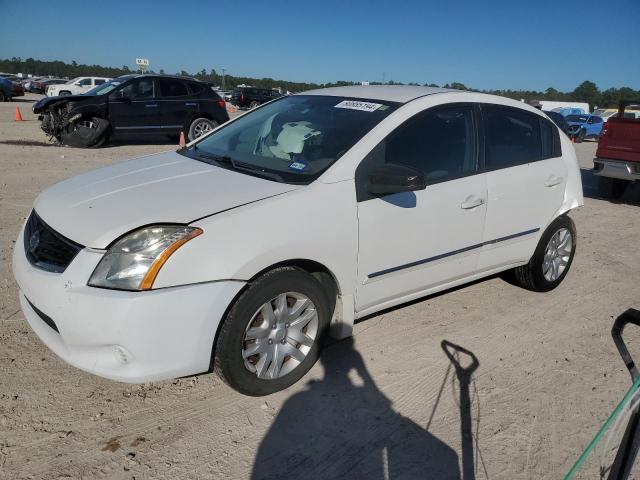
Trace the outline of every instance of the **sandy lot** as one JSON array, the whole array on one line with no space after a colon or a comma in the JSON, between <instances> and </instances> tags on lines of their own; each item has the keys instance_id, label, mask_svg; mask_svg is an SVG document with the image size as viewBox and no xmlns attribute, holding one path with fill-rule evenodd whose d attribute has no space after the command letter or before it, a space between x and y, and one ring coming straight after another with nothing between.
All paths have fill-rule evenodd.
<instances>
[{"instance_id":1,"label":"sandy lot","mask_svg":"<svg viewBox=\"0 0 640 480\"><path fill-rule=\"evenodd\" d=\"M120 478L239 478L457 478L498 479L561 479L631 383L609 336L613 318L630 306L640 307L639 277L640 257L640 187L629 191L621 203L587 197L583 208L573 213L579 236L576 260L564 284L549 294L533 294L495 277L371 317L355 325L355 339L329 346L322 359L297 386L265 398L240 397L212 375L134 386L103 380L66 365L40 343L25 322L20 311L10 263L16 235L36 195L48 185L82 171L129 158L175 147L162 139L153 144L115 145L91 151L48 145L27 101L0 104L0 479ZM474 372L455 371L440 345L444 339L471 351L479 363ZM576 145L583 168L590 169L595 143ZM586 196L597 197L592 176L584 170ZM13 122L15 105L20 106L25 122Z\"/></svg>"}]
</instances>

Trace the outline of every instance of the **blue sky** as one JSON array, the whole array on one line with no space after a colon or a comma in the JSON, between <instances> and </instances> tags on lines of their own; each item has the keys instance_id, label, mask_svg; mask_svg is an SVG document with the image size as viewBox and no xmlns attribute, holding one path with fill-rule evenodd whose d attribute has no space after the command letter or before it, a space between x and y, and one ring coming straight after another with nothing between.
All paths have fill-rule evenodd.
<instances>
[{"instance_id":1,"label":"blue sky","mask_svg":"<svg viewBox=\"0 0 640 480\"><path fill-rule=\"evenodd\" d=\"M523 2L516 0L435 1L421 0L386 2L371 1L245 1L238 2L102 1L0 0L0 57L75 60L79 63L134 67L135 57L148 57L154 70L164 69L168 73L225 67L231 74L302 81L328 82L338 80L398 81L442 84L457 81L474 88L546 89L551 86L566 92L585 80L592 80L601 88L628 86L640 90L640 0L593 0Z\"/></svg>"}]
</instances>

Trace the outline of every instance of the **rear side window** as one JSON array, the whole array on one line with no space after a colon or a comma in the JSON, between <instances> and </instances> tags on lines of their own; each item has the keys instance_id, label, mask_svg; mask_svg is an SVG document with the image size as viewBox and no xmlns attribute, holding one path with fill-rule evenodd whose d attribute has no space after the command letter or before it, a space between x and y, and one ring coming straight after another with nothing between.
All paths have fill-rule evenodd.
<instances>
[{"instance_id":1,"label":"rear side window","mask_svg":"<svg viewBox=\"0 0 640 480\"><path fill-rule=\"evenodd\" d=\"M164 97L170 97L187 96L188 92L187 88L184 82L176 79L166 78L160 78L159 80L161 95Z\"/></svg>"},{"instance_id":2,"label":"rear side window","mask_svg":"<svg viewBox=\"0 0 640 480\"><path fill-rule=\"evenodd\" d=\"M205 87L206 86L200 83L192 82L190 84L189 82L189 87L192 94L198 94L204 90Z\"/></svg>"},{"instance_id":3,"label":"rear side window","mask_svg":"<svg viewBox=\"0 0 640 480\"><path fill-rule=\"evenodd\" d=\"M520 165L543 159L543 146L539 116L516 108L497 106L483 106L484 129L485 135L485 168L491 170Z\"/></svg>"},{"instance_id":4,"label":"rear side window","mask_svg":"<svg viewBox=\"0 0 640 480\"><path fill-rule=\"evenodd\" d=\"M409 120L388 136L384 142L384 163L395 163L409 166L424 172L427 182L434 183L467 175L476 172L476 160L473 107L468 105L458 105L424 112Z\"/></svg>"},{"instance_id":5,"label":"rear side window","mask_svg":"<svg viewBox=\"0 0 640 480\"><path fill-rule=\"evenodd\" d=\"M96 86L105 83L105 80L103 79L97 79L96 78L95 83Z\"/></svg>"}]
</instances>

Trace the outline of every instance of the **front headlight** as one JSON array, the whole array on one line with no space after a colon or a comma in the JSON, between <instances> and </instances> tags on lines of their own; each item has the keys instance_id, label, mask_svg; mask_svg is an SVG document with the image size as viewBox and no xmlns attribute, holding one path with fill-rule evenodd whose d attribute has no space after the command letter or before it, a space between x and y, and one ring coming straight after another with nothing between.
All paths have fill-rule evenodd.
<instances>
[{"instance_id":1,"label":"front headlight","mask_svg":"<svg viewBox=\"0 0 640 480\"><path fill-rule=\"evenodd\" d=\"M90 286L100 287L123 290L150 290L159 271L170 256L181 246L188 241L204 232L198 228L175 225L157 225L142 228L131 233L115 243L107 252L96 267L89 281Z\"/></svg>"}]
</instances>

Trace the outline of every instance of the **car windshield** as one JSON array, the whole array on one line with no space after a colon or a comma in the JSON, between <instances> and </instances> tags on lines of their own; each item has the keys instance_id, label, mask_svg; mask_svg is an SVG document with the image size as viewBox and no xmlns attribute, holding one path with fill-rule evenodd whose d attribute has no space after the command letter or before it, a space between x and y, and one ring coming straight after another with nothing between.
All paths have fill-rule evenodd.
<instances>
[{"instance_id":1,"label":"car windshield","mask_svg":"<svg viewBox=\"0 0 640 480\"><path fill-rule=\"evenodd\" d=\"M81 77L76 77L72 79L67 81L66 84L69 85L74 83L78 81Z\"/></svg>"},{"instance_id":2,"label":"car windshield","mask_svg":"<svg viewBox=\"0 0 640 480\"><path fill-rule=\"evenodd\" d=\"M583 123L586 122L588 117L584 115L570 115L566 117L566 120L570 122L579 122Z\"/></svg>"},{"instance_id":3,"label":"car windshield","mask_svg":"<svg viewBox=\"0 0 640 480\"><path fill-rule=\"evenodd\" d=\"M180 153L205 162L286 183L308 184L319 176L377 124L397 108L398 103L330 96L308 95L297 95L282 98L244 115Z\"/></svg>"},{"instance_id":4,"label":"car windshield","mask_svg":"<svg viewBox=\"0 0 640 480\"><path fill-rule=\"evenodd\" d=\"M103 95L110 92L122 83L115 80L111 80L95 87L84 94L87 95Z\"/></svg>"}]
</instances>

